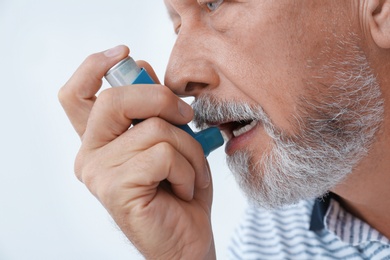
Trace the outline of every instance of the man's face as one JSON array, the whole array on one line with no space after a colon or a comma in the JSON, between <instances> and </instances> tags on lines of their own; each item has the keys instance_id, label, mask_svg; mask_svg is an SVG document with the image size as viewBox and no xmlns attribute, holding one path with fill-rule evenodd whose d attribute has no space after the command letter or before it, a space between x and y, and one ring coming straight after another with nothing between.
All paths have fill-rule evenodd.
<instances>
[{"instance_id":1,"label":"man's face","mask_svg":"<svg viewBox=\"0 0 390 260\"><path fill-rule=\"evenodd\" d=\"M167 70L165 83L179 95L192 95L196 97L194 108L196 114L195 121L199 126L218 125L229 139L226 148L229 164L240 184L254 202L266 207L275 207L295 202L301 199L323 195L346 176L366 153L381 121L383 109L380 91L365 55L365 44L360 37L358 14L360 1L265 0L225 1L165 0L178 35Z\"/></svg>"}]
</instances>

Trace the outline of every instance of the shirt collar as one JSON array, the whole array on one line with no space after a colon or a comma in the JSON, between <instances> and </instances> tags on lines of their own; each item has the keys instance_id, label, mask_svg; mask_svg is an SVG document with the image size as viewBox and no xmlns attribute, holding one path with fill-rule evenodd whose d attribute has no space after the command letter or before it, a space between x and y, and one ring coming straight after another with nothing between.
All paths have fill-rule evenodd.
<instances>
[{"instance_id":1,"label":"shirt collar","mask_svg":"<svg viewBox=\"0 0 390 260\"><path fill-rule=\"evenodd\" d=\"M334 193L329 193L328 195L320 199L316 199L313 206L310 224L310 231L320 231L325 229L337 236L342 241L348 244L355 246L371 242L379 242L389 249L390 244L390 240L384 236L379 232L360 219L344 210L339 202L340 198Z\"/></svg>"},{"instance_id":2,"label":"shirt collar","mask_svg":"<svg viewBox=\"0 0 390 260\"><path fill-rule=\"evenodd\" d=\"M312 231L319 231L325 228L324 219L330 204L331 199L334 195L331 193L322 198L316 199L313 207L311 216L310 227L309 229Z\"/></svg>"}]
</instances>

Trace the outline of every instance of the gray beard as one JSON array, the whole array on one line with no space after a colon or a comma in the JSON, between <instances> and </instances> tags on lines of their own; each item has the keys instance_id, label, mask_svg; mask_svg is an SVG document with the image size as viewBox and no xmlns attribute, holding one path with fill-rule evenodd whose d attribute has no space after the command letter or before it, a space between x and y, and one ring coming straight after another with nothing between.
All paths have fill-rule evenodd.
<instances>
[{"instance_id":1,"label":"gray beard","mask_svg":"<svg viewBox=\"0 0 390 260\"><path fill-rule=\"evenodd\" d=\"M221 100L206 94L201 96L194 101L193 106L195 113L194 123L202 129L210 122L222 122L255 120L260 122L272 140L261 158L255 158L253 152L246 150L240 150L227 157L227 162L238 183L251 202L257 206L270 209L296 203L303 199L309 199L323 196L344 179L367 153L374 140L383 119L384 107L380 88L365 56L356 45L343 42L343 52L348 49L347 53L341 53L343 60L339 57L319 70L319 75L332 75L333 81L327 84L325 76L317 76L312 80L308 81L308 87L314 86L310 98L300 97L300 110L294 117L294 124L297 134L289 135L274 125L261 106L254 107L247 104L233 101Z\"/></svg>"}]
</instances>

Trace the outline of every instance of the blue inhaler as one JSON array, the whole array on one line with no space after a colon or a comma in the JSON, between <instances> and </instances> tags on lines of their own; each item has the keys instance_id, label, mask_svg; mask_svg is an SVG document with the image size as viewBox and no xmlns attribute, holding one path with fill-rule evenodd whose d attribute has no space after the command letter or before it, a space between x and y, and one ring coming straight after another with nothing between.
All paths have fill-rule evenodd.
<instances>
[{"instance_id":1,"label":"blue inhaler","mask_svg":"<svg viewBox=\"0 0 390 260\"><path fill-rule=\"evenodd\" d=\"M112 87L116 87L129 85L134 84L155 84L155 83L144 68L140 68L131 57L127 57L112 67L105 75L106 79ZM208 128L196 133L193 132L191 128L187 125L181 125L176 127L178 127L188 133L200 143L203 149L204 153L206 157L214 150L223 145L224 141L222 135L217 127L212 127Z\"/></svg>"}]
</instances>

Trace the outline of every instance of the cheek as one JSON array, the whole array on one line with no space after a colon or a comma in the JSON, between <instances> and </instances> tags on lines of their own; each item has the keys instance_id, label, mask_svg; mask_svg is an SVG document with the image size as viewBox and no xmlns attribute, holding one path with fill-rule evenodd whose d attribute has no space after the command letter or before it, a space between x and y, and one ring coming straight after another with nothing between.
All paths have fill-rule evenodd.
<instances>
[{"instance_id":1,"label":"cheek","mask_svg":"<svg viewBox=\"0 0 390 260\"><path fill-rule=\"evenodd\" d=\"M297 113L297 109L296 105L299 98L303 93L304 82L306 61L304 57L295 46L288 46L278 37L266 31L265 35L257 33L248 34L240 32L237 33L238 37L233 41L224 41L230 43L224 48L220 48L225 52L220 56L229 57L218 65L223 69L224 73L239 91L253 102L262 106L266 113L270 116L273 123L289 132L293 132L291 119L293 115Z\"/></svg>"},{"instance_id":2,"label":"cheek","mask_svg":"<svg viewBox=\"0 0 390 260\"><path fill-rule=\"evenodd\" d=\"M282 6L283 10L270 10L266 13L262 10L255 10L241 14L240 19L231 19L235 22L229 22L229 28L219 33L215 39L217 44L215 49L216 59L221 72L233 86L226 92L221 94L249 100L255 104L260 104L276 126L286 131L287 134L293 134L298 132L298 123L296 119L300 110L299 104L302 97L310 100L315 92L315 86L310 83L315 76L315 71L326 64L328 57L320 55L329 49L329 39L334 39L334 32L338 30L339 26L330 24L326 21L332 21L332 14L322 19L317 19L320 15L321 8L315 6L313 10L304 10L304 6L290 11L290 1L281 0L286 4ZM278 16L274 13L285 14ZM258 8L267 8L264 5Z\"/></svg>"},{"instance_id":3,"label":"cheek","mask_svg":"<svg viewBox=\"0 0 390 260\"><path fill-rule=\"evenodd\" d=\"M310 100L317 87L310 83L315 76L315 71L326 64L328 57L320 54L327 51L329 42L333 37L325 32L317 32L321 25L301 26L302 23L297 22L292 25L285 19L284 24L280 21L276 22L271 18L264 17L260 20L252 19L256 22L251 26L240 24L235 24L224 41L223 47L219 50L225 52L220 55L229 58L219 65L224 69L226 75L235 75L229 77L233 83L245 96L261 106L270 117L273 123L288 134L299 133L297 118L300 114L300 99L304 97ZM248 29L242 31L243 27Z\"/></svg>"}]
</instances>

